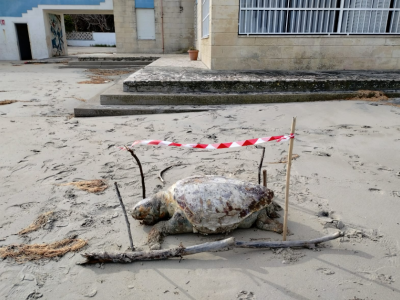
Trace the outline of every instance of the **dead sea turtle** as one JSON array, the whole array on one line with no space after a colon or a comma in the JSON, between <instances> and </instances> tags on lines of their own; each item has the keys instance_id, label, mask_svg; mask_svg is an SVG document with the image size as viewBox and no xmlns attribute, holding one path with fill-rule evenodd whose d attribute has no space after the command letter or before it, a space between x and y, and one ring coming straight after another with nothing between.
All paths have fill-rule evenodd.
<instances>
[{"instance_id":1,"label":"dead sea turtle","mask_svg":"<svg viewBox=\"0 0 400 300\"><path fill-rule=\"evenodd\" d=\"M132 217L147 225L156 224L149 233L148 242L150 248L154 250L160 248L160 242L163 236L174 234L196 232L203 234L226 233L237 228L249 228L255 225L258 229L274 231L280 233L282 232L282 224L272 219L280 216L274 211L282 209L278 205L271 202L274 195L272 191L260 185L220 176L192 176L177 182L165 192L163 191L141 201L133 207Z\"/></svg>"}]
</instances>

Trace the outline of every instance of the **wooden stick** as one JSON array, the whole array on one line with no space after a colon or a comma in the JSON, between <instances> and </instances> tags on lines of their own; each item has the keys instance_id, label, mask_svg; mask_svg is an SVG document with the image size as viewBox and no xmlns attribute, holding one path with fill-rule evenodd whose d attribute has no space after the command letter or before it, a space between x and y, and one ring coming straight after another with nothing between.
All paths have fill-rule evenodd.
<instances>
[{"instance_id":1,"label":"wooden stick","mask_svg":"<svg viewBox=\"0 0 400 300\"><path fill-rule=\"evenodd\" d=\"M286 181L285 202L284 222L283 229L283 241L286 241L287 231L287 226L289 199L289 193L290 177L290 173L292 160L292 156L294 139L292 137L290 140L288 157L286 175ZM296 121L296 117L294 117L292 123L291 130L291 134L294 134L295 132Z\"/></svg>"},{"instance_id":2,"label":"wooden stick","mask_svg":"<svg viewBox=\"0 0 400 300\"><path fill-rule=\"evenodd\" d=\"M258 183L261 184L261 171L262 167L265 154L265 147L262 147L263 150L260 163L259 165L258 174Z\"/></svg>"},{"instance_id":3,"label":"wooden stick","mask_svg":"<svg viewBox=\"0 0 400 300\"><path fill-rule=\"evenodd\" d=\"M267 171L265 170L263 170L263 186L267 188Z\"/></svg>"},{"instance_id":4,"label":"wooden stick","mask_svg":"<svg viewBox=\"0 0 400 300\"><path fill-rule=\"evenodd\" d=\"M135 249L135 248L133 244L132 236L131 232L129 219L128 219L125 207L122 200L122 197L121 197L117 182L114 182L114 183L119 201L122 208L124 214L127 227L128 231L128 233L130 244L130 248L133 252Z\"/></svg>"},{"instance_id":5,"label":"wooden stick","mask_svg":"<svg viewBox=\"0 0 400 300\"><path fill-rule=\"evenodd\" d=\"M235 247L242 248L291 248L295 247L308 248L313 248L317 245L321 243L335 239L344 236L344 232L339 231L333 234L329 235L319 238L307 241L294 241L262 242L257 241L249 242L244 242L238 241L235 243Z\"/></svg>"},{"instance_id":6,"label":"wooden stick","mask_svg":"<svg viewBox=\"0 0 400 300\"><path fill-rule=\"evenodd\" d=\"M229 247L234 246L235 242L235 238L229 238L224 240L215 242L211 242L193 246L186 248L182 246L173 249L157 250L146 252L120 253L90 253L82 254L82 256L86 258L86 261L80 264L91 264L112 262L117 263L131 263L136 261L159 260L163 260L174 257L180 257L197 253L215 251L223 249Z\"/></svg>"},{"instance_id":7,"label":"wooden stick","mask_svg":"<svg viewBox=\"0 0 400 300\"><path fill-rule=\"evenodd\" d=\"M146 198L146 194L145 181L143 172L141 163L137 156L135 155L134 151L127 146L125 146L126 150L131 153L132 157L133 156L137 163L139 167L141 176L142 184L142 194L144 200Z\"/></svg>"},{"instance_id":8,"label":"wooden stick","mask_svg":"<svg viewBox=\"0 0 400 300\"><path fill-rule=\"evenodd\" d=\"M313 248L318 244L344 236L344 232L336 232L338 233L307 241L288 241L257 242L259 241L251 242L235 241L234 237L219 241L206 243L185 248L182 246L171 249L159 250L144 252L118 253L109 253L105 252L99 253L94 252L81 255L87 259L80 265L102 263L131 263L137 261L162 260L175 257L180 257L204 252L208 252L226 250L237 247L238 248L285 248L298 247Z\"/></svg>"}]
</instances>

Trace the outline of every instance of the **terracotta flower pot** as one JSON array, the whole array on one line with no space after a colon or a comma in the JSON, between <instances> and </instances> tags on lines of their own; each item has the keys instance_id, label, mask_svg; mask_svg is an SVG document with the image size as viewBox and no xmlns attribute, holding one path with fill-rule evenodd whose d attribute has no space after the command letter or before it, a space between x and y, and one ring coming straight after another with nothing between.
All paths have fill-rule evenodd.
<instances>
[{"instance_id":1,"label":"terracotta flower pot","mask_svg":"<svg viewBox=\"0 0 400 300\"><path fill-rule=\"evenodd\" d=\"M189 56L191 61L192 60L197 60L198 56L198 54L199 50L188 50Z\"/></svg>"}]
</instances>

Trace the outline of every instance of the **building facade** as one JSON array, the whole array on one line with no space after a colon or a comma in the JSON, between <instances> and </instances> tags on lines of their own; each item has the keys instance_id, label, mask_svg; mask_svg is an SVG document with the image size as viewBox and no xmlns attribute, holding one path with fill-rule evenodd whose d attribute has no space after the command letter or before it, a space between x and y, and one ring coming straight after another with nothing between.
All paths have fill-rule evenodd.
<instances>
[{"instance_id":1,"label":"building facade","mask_svg":"<svg viewBox=\"0 0 400 300\"><path fill-rule=\"evenodd\" d=\"M113 14L113 0L83 0L79 1L73 0L18 0L14 1L4 0L0 0L0 60L19 60L40 59L58 56L63 56L68 54L64 22L64 14Z\"/></svg>"},{"instance_id":2,"label":"building facade","mask_svg":"<svg viewBox=\"0 0 400 300\"><path fill-rule=\"evenodd\" d=\"M190 47L194 45L195 9L195 0L75 0L0 0L0 29L2 33L0 37L0 60L16 60L39 59L67 55L68 51L64 23L64 14L114 14L117 53L142 53L146 54L181 53L186 51Z\"/></svg>"},{"instance_id":3,"label":"building facade","mask_svg":"<svg viewBox=\"0 0 400 300\"><path fill-rule=\"evenodd\" d=\"M194 46L200 50L199 56L206 66L215 70L396 70L400 65L400 0L80 0L0 0L0 60L39 59L67 54L66 37L63 18L63 14L114 14L117 52L150 54L185 53L189 47Z\"/></svg>"},{"instance_id":4,"label":"building facade","mask_svg":"<svg viewBox=\"0 0 400 300\"><path fill-rule=\"evenodd\" d=\"M157 54L166 53L181 53L187 51L189 47L194 46L195 40L195 0L114 0L115 23L117 44L117 51L120 53L153 53Z\"/></svg>"},{"instance_id":5,"label":"building facade","mask_svg":"<svg viewBox=\"0 0 400 300\"><path fill-rule=\"evenodd\" d=\"M223 70L252 70L256 69L269 70L391 70L399 69L400 49L400 1L381 0L241 0L202 0L198 2L197 46L200 51L201 59L210 69Z\"/></svg>"}]
</instances>

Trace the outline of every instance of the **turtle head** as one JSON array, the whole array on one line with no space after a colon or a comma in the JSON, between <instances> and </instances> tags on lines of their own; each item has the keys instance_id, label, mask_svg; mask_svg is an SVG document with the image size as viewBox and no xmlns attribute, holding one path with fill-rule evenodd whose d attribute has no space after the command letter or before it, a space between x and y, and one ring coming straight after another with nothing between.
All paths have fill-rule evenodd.
<instances>
[{"instance_id":1,"label":"turtle head","mask_svg":"<svg viewBox=\"0 0 400 300\"><path fill-rule=\"evenodd\" d=\"M164 192L160 192L151 197L145 199L139 202L135 205L131 214L134 219L141 220L143 224L148 225L152 225L156 223L160 220L165 218L167 216L167 212L166 207L164 203Z\"/></svg>"}]
</instances>

